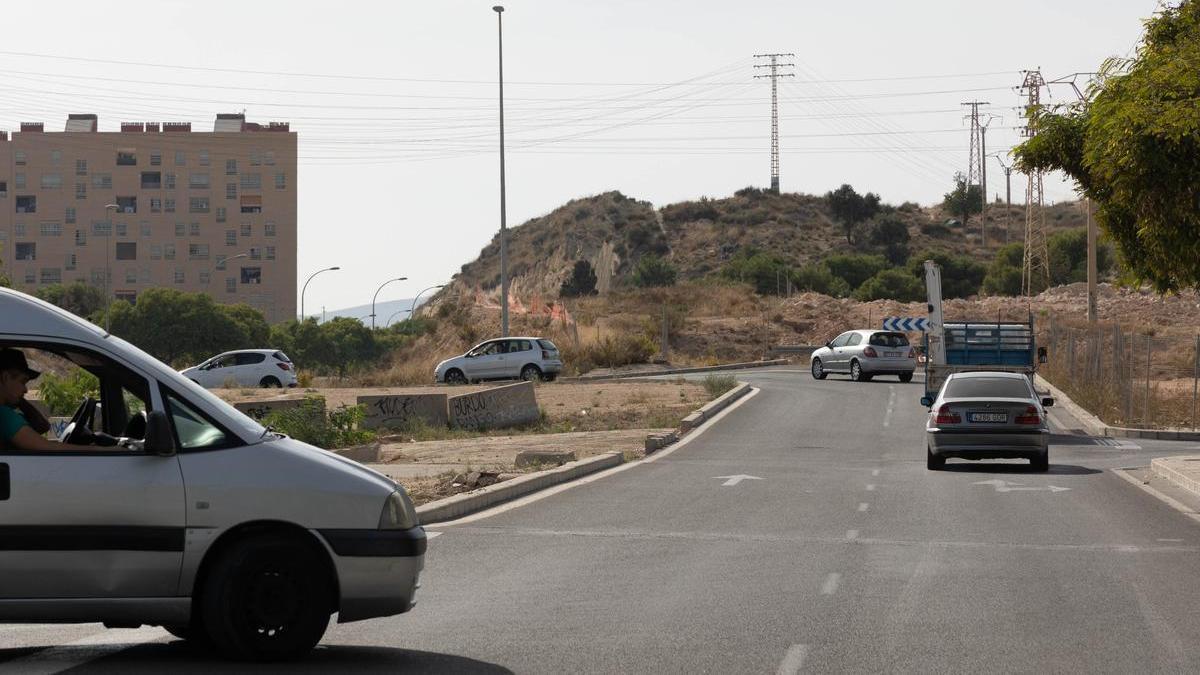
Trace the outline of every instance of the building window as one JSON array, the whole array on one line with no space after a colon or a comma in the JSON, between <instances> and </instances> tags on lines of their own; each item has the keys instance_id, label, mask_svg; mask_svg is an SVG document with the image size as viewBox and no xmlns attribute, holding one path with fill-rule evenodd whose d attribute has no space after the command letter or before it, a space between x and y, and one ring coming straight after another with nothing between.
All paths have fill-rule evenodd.
<instances>
[{"instance_id":1,"label":"building window","mask_svg":"<svg viewBox=\"0 0 1200 675\"><path fill-rule=\"evenodd\" d=\"M275 157L273 151L269 150L265 152L264 161L265 164L271 166L275 165Z\"/></svg>"},{"instance_id":2,"label":"building window","mask_svg":"<svg viewBox=\"0 0 1200 675\"><path fill-rule=\"evenodd\" d=\"M76 229L75 232L75 238L74 236L76 246L86 246L87 238L86 231L82 229Z\"/></svg>"},{"instance_id":3,"label":"building window","mask_svg":"<svg viewBox=\"0 0 1200 675\"><path fill-rule=\"evenodd\" d=\"M138 280L138 272L136 268L130 268L126 270L125 279L126 284L136 284Z\"/></svg>"},{"instance_id":4,"label":"building window","mask_svg":"<svg viewBox=\"0 0 1200 675\"><path fill-rule=\"evenodd\" d=\"M163 255L163 249L162 245L155 244L151 246L151 260L160 260Z\"/></svg>"},{"instance_id":5,"label":"building window","mask_svg":"<svg viewBox=\"0 0 1200 675\"><path fill-rule=\"evenodd\" d=\"M236 230L231 229L226 231L226 242L225 242L227 246L236 246L237 242L237 234Z\"/></svg>"},{"instance_id":6,"label":"building window","mask_svg":"<svg viewBox=\"0 0 1200 675\"><path fill-rule=\"evenodd\" d=\"M261 151L257 150L250 150L250 165L255 166L259 166L262 162L262 156Z\"/></svg>"},{"instance_id":7,"label":"building window","mask_svg":"<svg viewBox=\"0 0 1200 675\"><path fill-rule=\"evenodd\" d=\"M150 198L150 209L152 213L160 213L162 210L162 200L158 198Z\"/></svg>"},{"instance_id":8,"label":"building window","mask_svg":"<svg viewBox=\"0 0 1200 675\"><path fill-rule=\"evenodd\" d=\"M286 173L276 173L274 176L274 181L275 189L280 190L286 189Z\"/></svg>"},{"instance_id":9,"label":"building window","mask_svg":"<svg viewBox=\"0 0 1200 675\"><path fill-rule=\"evenodd\" d=\"M40 224L40 232L41 236L48 237L50 236L57 237L62 235L62 223L45 222Z\"/></svg>"},{"instance_id":10,"label":"building window","mask_svg":"<svg viewBox=\"0 0 1200 675\"><path fill-rule=\"evenodd\" d=\"M251 247L249 250L249 256L251 260L255 260L257 261L262 259L262 249L258 247Z\"/></svg>"},{"instance_id":11,"label":"building window","mask_svg":"<svg viewBox=\"0 0 1200 675\"><path fill-rule=\"evenodd\" d=\"M136 155L134 151L130 149L118 150L116 156L116 165L121 166L136 166L137 162L136 159Z\"/></svg>"},{"instance_id":12,"label":"building window","mask_svg":"<svg viewBox=\"0 0 1200 675\"><path fill-rule=\"evenodd\" d=\"M164 213L174 213L176 209L176 200L173 198L165 198L164 203Z\"/></svg>"},{"instance_id":13,"label":"building window","mask_svg":"<svg viewBox=\"0 0 1200 675\"><path fill-rule=\"evenodd\" d=\"M115 254L117 260L124 260L128 261L137 259L137 242L117 242L115 246Z\"/></svg>"},{"instance_id":14,"label":"building window","mask_svg":"<svg viewBox=\"0 0 1200 675\"><path fill-rule=\"evenodd\" d=\"M75 165L75 172L77 176L86 176L88 172L88 161L85 159L77 159Z\"/></svg>"},{"instance_id":15,"label":"building window","mask_svg":"<svg viewBox=\"0 0 1200 675\"><path fill-rule=\"evenodd\" d=\"M226 289L227 293L236 293L236 279L232 278L226 278Z\"/></svg>"},{"instance_id":16,"label":"building window","mask_svg":"<svg viewBox=\"0 0 1200 675\"><path fill-rule=\"evenodd\" d=\"M175 237L184 237L186 228L185 223L181 222L175 222Z\"/></svg>"},{"instance_id":17,"label":"building window","mask_svg":"<svg viewBox=\"0 0 1200 675\"><path fill-rule=\"evenodd\" d=\"M64 215L64 222L68 224L74 224L76 221L76 207L66 207Z\"/></svg>"},{"instance_id":18,"label":"building window","mask_svg":"<svg viewBox=\"0 0 1200 675\"><path fill-rule=\"evenodd\" d=\"M264 228L264 232L266 237L272 237L276 236L276 226L275 221L266 221Z\"/></svg>"},{"instance_id":19,"label":"building window","mask_svg":"<svg viewBox=\"0 0 1200 675\"><path fill-rule=\"evenodd\" d=\"M27 160L25 151L18 150L14 152L14 163L19 166L25 165Z\"/></svg>"},{"instance_id":20,"label":"building window","mask_svg":"<svg viewBox=\"0 0 1200 675\"><path fill-rule=\"evenodd\" d=\"M208 166L210 162L209 154L209 150L199 150L199 164L202 166Z\"/></svg>"},{"instance_id":21,"label":"building window","mask_svg":"<svg viewBox=\"0 0 1200 675\"><path fill-rule=\"evenodd\" d=\"M240 200L240 209L241 213L262 213L262 200L261 196L255 195L243 195Z\"/></svg>"},{"instance_id":22,"label":"building window","mask_svg":"<svg viewBox=\"0 0 1200 675\"><path fill-rule=\"evenodd\" d=\"M150 166L160 166L162 163L162 154L160 150L155 150L150 152Z\"/></svg>"},{"instance_id":23,"label":"building window","mask_svg":"<svg viewBox=\"0 0 1200 675\"><path fill-rule=\"evenodd\" d=\"M106 237L110 235L112 231L112 223L108 221L93 221L92 232L94 236L99 236Z\"/></svg>"},{"instance_id":24,"label":"building window","mask_svg":"<svg viewBox=\"0 0 1200 675\"><path fill-rule=\"evenodd\" d=\"M15 255L15 259L18 261L36 261L36 243L30 242L19 242L16 244Z\"/></svg>"},{"instance_id":25,"label":"building window","mask_svg":"<svg viewBox=\"0 0 1200 675\"><path fill-rule=\"evenodd\" d=\"M176 188L176 174L172 173L166 173L164 176L164 181L163 181L165 189L172 190Z\"/></svg>"},{"instance_id":26,"label":"building window","mask_svg":"<svg viewBox=\"0 0 1200 675\"><path fill-rule=\"evenodd\" d=\"M75 198L78 200L86 199L87 195L87 184L81 182L75 184Z\"/></svg>"},{"instance_id":27,"label":"building window","mask_svg":"<svg viewBox=\"0 0 1200 675\"><path fill-rule=\"evenodd\" d=\"M241 237L250 237L252 234L252 223L241 223Z\"/></svg>"},{"instance_id":28,"label":"building window","mask_svg":"<svg viewBox=\"0 0 1200 675\"><path fill-rule=\"evenodd\" d=\"M206 270L199 273L199 280L200 284L205 285L209 285L211 278L211 271Z\"/></svg>"},{"instance_id":29,"label":"building window","mask_svg":"<svg viewBox=\"0 0 1200 675\"><path fill-rule=\"evenodd\" d=\"M36 272L33 268L26 270L24 277L24 283L28 285L36 284Z\"/></svg>"},{"instance_id":30,"label":"building window","mask_svg":"<svg viewBox=\"0 0 1200 675\"><path fill-rule=\"evenodd\" d=\"M190 236L195 237L200 237L200 223L196 222L189 223L189 232Z\"/></svg>"},{"instance_id":31,"label":"building window","mask_svg":"<svg viewBox=\"0 0 1200 675\"><path fill-rule=\"evenodd\" d=\"M266 251L265 256L267 260L276 260L276 246L266 246Z\"/></svg>"},{"instance_id":32,"label":"building window","mask_svg":"<svg viewBox=\"0 0 1200 675\"><path fill-rule=\"evenodd\" d=\"M118 213L135 214L137 211L137 196L117 196L115 201L118 207Z\"/></svg>"},{"instance_id":33,"label":"building window","mask_svg":"<svg viewBox=\"0 0 1200 675\"><path fill-rule=\"evenodd\" d=\"M25 173L14 173L14 179L15 187L18 189L23 189L27 187L27 179Z\"/></svg>"},{"instance_id":34,"label":"building window","mask_svg":"<svg viewBox=\"0 0 1200 675\"><path fill-rule=\"evenodd\" d=\"M174 272L174 284L185 284L185 274L183 269L176 268Z\"/></svg>"},{"instance_id":35,"label":"building window","mask_svg":"<svg viewBox=\"0 0 1200 675\"><path fill-rule=\"evenodd\" d=\"M57 189L62 189L63 181L61 174L43 174L41 177L40 186L42 190Z\"/></svg>"},{"instance_id":36,"label":"building window","mask_svg":"<svg viewBox=\"0 0 1200 675\"><path fill-rule=\"evenodd\" d=\"M135 291L125 290L119 290L114 292L115 301L123 301L132 305L136 303L137 294Z\"/></svg>"},{"instance_id":37,"label":"building window","mask_svg":"<svg viewBox=\"0 0 1200 675\"><path fill-rule=\"evenodd\" d=\"M18 195L16 198L16 213L36 213L37 201L36 196L28 195Z\"/></svg>"},{"instance_id":38,"label":"building window","mask_svg":"<svg viewBox=\"0 0 1200 675\"><path fill-rule=\"evenodd\" d=\"M226 175L233 175L237 174L237 159L226 159L226 167L225 169Z\"/></svg>"},{"instance_id":39,"label":"building window","mask_svg":"<svg viewBox=\"0 0 1200 675\"><path fill-rule=\"evenodd\" d=\"M226 199L236 199L237 195L237 183L226 183Z\"/></svg>"},{"instance_id":40,"label":"building window","mask_svg":"<svg viewBox=\"0 0 1200 675\"><path fill-rule=\"evenodd\" d=\"M262 273L261 272L261 267L242 267L240 275L241 283L244 284L256 285L261 284Z\"/></svg>"},{"instance_id":41,"label":"building window","mask_svg":"<svg viewBox=\"0 0 1200 675\"><path fill-rule=\"evenodd\" d=\"M7 181L0 181L0 198L7 198Z\"/></svg>"},{"instance_id":42,"label":"building window","mask_svg":"<svg viewBox=\"0 0 1200 675\"><path fill-rule=\"evenodd\" d=\"M209 260L209 244L189 244L189 260Z\"/></svg>"},{"instance_id":43,"label":"building window","mask_svg":"<svg viewBox=\"0 0 1200 675\"><path fill-rule=\"evenodd\" d=\"M248 173L240 175L240 185L243 190L261 190L262 182L262 173Z\"/></svg>"},{"instance_id":44,"label":"building window","mask_svg":"<svg viewBox=\"0 0 1200 675\"><path fill-rule=\"evenodd\" d=\"M127 227L126 223L116 223L116 232L117 236L126 236L127 232Z\"/></svg>"},{"instance_id":45,"label":"building window","mask_svg":"<svg viewBox=\"0 0 1200 675\"><path fill-rule=\"evenodd\" d=\"M189 188L194 189L210 189L210 175L206 172L204 173L193 173L189 175Z\"/></svg>"},{"instance_id":46,"label":"building window","mask_svg":"<svg viewBox=\"0 0 1200 675\"><path fill-rule=\"evenodd\" d=\"M162 173L158 171L143 171L141 174L141 189L160 189L162 186Z\"/></svg>"},{"instance_id":47,"label":"building window","mask_svg":"<svg viewBox=\"0 0 1200 675\"><path fill-rule=\"evenodd\" d=\"M186 166L186 160L184 151L180 150L175 150L175 159L174 164L177 166Z\"/></svg>"},{"instance_id":48,"label":"building window","mask_svg":"<svg viewBox=\"0 0 1200 675\"><path fill-rule=\"evenodd\" d=\"M152 230L151 225L147 222L142 222L140 225L140 233L143 238L148 238L152 236Z\"/></svg>"},{"instance_id":49,"label":"building window","mask_svg":"<svg viewBox=\"0 0 1200 675\"><path fill-rule=\"evenodd\" d=\"M72 253L73 254L67 254L65 262L65 269L69 271L74 271L77 266L77 255Z\"/></svg>"},{"instance_id":50,"label":"building window","mask_svg":"<svg viewBox=\"0 0 1200 675\"><path fill-rule=\"evenodd\" d=\"M43 284L60 284L62 280L61 268L42 268L40 271L40 282Z\"/></svg>"},{"instance_id":51,"label":"building window","mask_svg":"<svg viewBox=\"0 0 1200 675\"><path fill-rule=\"evenodd\" d=\"M165 244L163 254L164 259L169 260L175 260L175 244Z\"/></svg>"},{"instance_id":52,"label":"building window","mask_svg":"<svg viewBox=\"0 0 1200 675\"><path fill-rule=\"evenodd\" d=\"M108 276L105 268L92 268L90 276L92 285L98 285L105 284Z\"/></svg>"},{"instance_id":53,"label":"building window","mask_svg":"<svg viewBox=\"0 0 1200 675\"><path fill-rule=\"evenodd\" d=\"M151 276L149 268L144 267L139 270L139 279L140 283L146 284L150 283Z\"/></svg>"},{"instance_id":54,"label":"building window","mask_svg":"<svg viewBox=\"0 0 1200 675\"><path fill-rule=\"evenodd\" d=\"M62 151L54 148L51 152L51 161L53 165L57 165L61 164L62 158Z\"/></svg>"},{"instance_id":55,"label":"building window","mask_svg":"<svg viewBox=\"0 0 1200 675\"><path fill-rule=\"evenodd\" d=\"M100 189L111 190L113 186L111 173L99 173L92 175L92 184L94 189Z\"/></svg>"},{"instance_id":56,"label":"building window","mask_svg":"<svg viewBox=\"0 0 1200 675\"><path fill-rule=\"evenodd\" d=\"M216 222L221 223L226 222L226 214L227 212L225 207L217 207L216 212Z\"/></svg>"},{"instance_id":57,"label":"building window","mask_svg":"<svg viewBox=\"0 0 1200 675\"><path fill-rule=\"evenodd\" d=\"M22 237L26 235L26 228L25 224L21 223L14 224L14 235L18 237Z\"/></svg>"},{"instance_id":58,"label":"building window","mask_svg":"<svg viewBox=\"0 0 1200 675\"><path fill-rule=\"evenodd\" d=\"M206 197L193 197L189 199L189 213L209 213L209 199Z\"/></svg>"}]
</instances>

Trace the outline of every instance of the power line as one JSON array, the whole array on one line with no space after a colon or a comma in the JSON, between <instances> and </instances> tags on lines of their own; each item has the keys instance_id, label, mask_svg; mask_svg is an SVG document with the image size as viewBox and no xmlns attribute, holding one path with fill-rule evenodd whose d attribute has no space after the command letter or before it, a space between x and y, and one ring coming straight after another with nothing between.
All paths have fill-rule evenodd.
<instances>
[{"instance_id":1,"label":"power line","mask_svg":"<svg viewBox=\"0 0 1200 675\"><path fill-rule=\"evenodd\" d=\"M771 191L778 194L779 190L779 140L777 82L779 77L794 77L793 73L782 73L779 69L794 67L794 63L780 63L780 58L792 58L796 55L789 53L771 53L767 54L754 54L755 59L768 59L767 63L755 64L755 68L769 68L769 75L754 75L755 79L769 78L771 82L771 153L770 162L771 172L770 179Z\"/></svg>"}]
</instances>

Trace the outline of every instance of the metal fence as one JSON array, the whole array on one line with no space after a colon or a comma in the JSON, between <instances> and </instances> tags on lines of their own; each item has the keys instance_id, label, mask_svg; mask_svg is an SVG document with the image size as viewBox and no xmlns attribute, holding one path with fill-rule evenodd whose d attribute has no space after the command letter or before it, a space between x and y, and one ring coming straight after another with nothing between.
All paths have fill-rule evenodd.
<instances>
[{"instance_id":1,"label":"metal fence","mask_svg":"<svg viewBox=\"0 0 1200 675\"><path fill-rule=\"evenodd\" d=\"M1039 342L1048 349L1048 361L1038 369L1042 376L1069 395L1076 402L1112 426L1152 428L1197 428L1197 406L1200 387L1200 335L1154 335L1143 327L1124 326L1115 322L1098 322L1089 326L1086 322L1051 315L1041 323Z\"/></svg>"}]
</instances>

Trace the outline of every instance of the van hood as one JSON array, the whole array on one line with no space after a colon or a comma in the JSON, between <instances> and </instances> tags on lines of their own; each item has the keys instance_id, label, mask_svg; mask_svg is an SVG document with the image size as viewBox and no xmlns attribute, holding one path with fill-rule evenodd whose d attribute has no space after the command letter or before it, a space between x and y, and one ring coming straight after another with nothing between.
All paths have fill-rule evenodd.
<instances>
[{"instance_id":1,"label":"van hood","mask_svg":"<svg viewBox=\"0 0 1200 675\"><path fill-rule=\"evenodd\" d=\"M289 454L340 473L378 487L386 495L396 490L400 486L393 479L360 463L339 455L331 451L322 449L292 438L282 435L266 443Z\"/></svg>"}]
</instances>

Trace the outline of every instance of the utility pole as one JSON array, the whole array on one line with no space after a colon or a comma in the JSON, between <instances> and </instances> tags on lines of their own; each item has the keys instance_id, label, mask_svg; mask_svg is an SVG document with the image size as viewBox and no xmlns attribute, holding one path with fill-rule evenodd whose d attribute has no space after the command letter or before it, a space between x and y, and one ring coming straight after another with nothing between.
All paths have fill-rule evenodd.
<instances>
[{"instance_id":1,"label":"utility pole","mask_svg":"<svg viewBox=\"0 0 1200 675\"><path fill-rule=\"evenodd\" d=\"M503 66L502 21L503 6L498 5L493 7L498 20L499 108L500 177L500 256L501 278L501 336L506 338L509 334L509 281L507 271L506 193L505 176Z\"/></svg>"},{"instance_id":2,"label":"utility pole","mask_svg":"<svg viewBox=\"0 0 1200 675\"><path fill-rule=\"evenodd\" d=\"M1026 195L1026 223L1023 262L1022 292L1027 297L1032 295L1035 282L1041 279L1048 288L1049 276L1048 252L1043 205L1043 176L1041 171L1036 170L1028 174L1028 182ZM1039 70L1024 71L1024 79L1020 87L1020 93L1026 97L1025 110L1026 127L1022 131L1023 136L1030 138L1036 135L1036 117L1041 106L1040 93L1046 83Z\"/></svg>"},{"instance_id":3,"label":"utility pole","mask_svg":"<svg viewBox=\"0 0 1200 675\"><path fill-rule=\"evenodd\" d=\"M979 186L981 190L981 208L980 212L981 228L981 243L986 247L985 217L984 212L987 200L986 193L985 170L984 129L980 124L979 115L979 106L989 104L989 102L976 100L960 104L966 106L970 106L970 112L967 117L971 124L968 168L966 186L968 194L971 186Z\"/></svg>"},{"instance_id":4,"label":"utility pole","mask_svg":"<svg viewBox=\"0 0 1200 675\"><path fill-rule=\"evenodd\" d=\"M771 78L771 191L778 194L780 189L779 171L778 124L777 81L779 77L794 77L794 73L781 73L778 69L794 67L794 63L780 63L779 59L787 57L794 57L794 53L772 53L768 54L754 54L755 59L769 59L768 63L755 64L754 68L769 68L769 74L763 75L756 75L754 79Z\"/></svg>"},{"instance_id":5,"label":"utility pole","mask_svg":"<svg viewBox=\"0 0 1200 675\"><path fill-rule=\"evenodd\" d=\"M1006 180L1006 202L1005 225L1005 244L1010 243L1011 222L1011 178L1012 166L1005 164L1000 154L998 152L995 156L1005 174Z\"/></svg>"},{"instance_id":6,"label":"utility pole","mask_svg":"<svg viewBox=\"0 0 1200 675\"><path fill-rule=\"evenodd\" d=\"M1089 196L1084 198L1084 205L1086 212L1087 236L1087 319L1090 324L1094 324L1098 318L1097 305L1097 283L1098 279L1097 262L1097 229L1092 217L1091 201ZM1066 83L1070 84L1077 98L1077 105L1085 109L1088 103L1087 97L1079 87L1077 81L1080 76L1087 76L1094 77L1098 73L1078 72L1051 81L1046 84Z\"/></svg>"}]
</instances>

